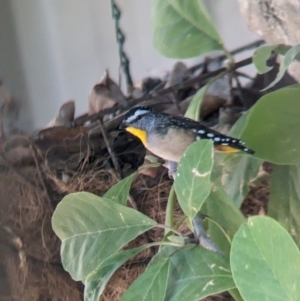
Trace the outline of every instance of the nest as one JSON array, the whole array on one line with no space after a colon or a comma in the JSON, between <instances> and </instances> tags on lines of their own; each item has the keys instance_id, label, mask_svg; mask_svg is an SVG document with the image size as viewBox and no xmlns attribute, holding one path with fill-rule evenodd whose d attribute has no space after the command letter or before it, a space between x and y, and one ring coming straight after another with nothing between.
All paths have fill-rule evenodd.
<instances>
[{"instance_id":1,"label":"nest","mask_svg":"<svg viewBox=\"0 0 300 301\"><path fill-rule=\"evenodd\" d=\"M0 300L51 300L55 301L66 300L78 301L83 299L83 283L73 281L70 276L62 267L60 256L60 242L51 228L51 217L54 209L64 196L71 192L86 191L101 196L123 176L130 174L144 163L145 150L139 141L127 134L117 132L117 126L123 114L117 114L112 120L110 116L101 131L91 131L89 126L84 126L87 116L75 119L72 123L43 130L30 137L19 136L7 140L1 145L0 168L0 244L1 248L0 269L1 280L0 289ZM131 194L136 203L137 209L159 223L164 224L167 201L172 181L168 178L166 170L160 168L150 175L139 174L133 182ZM251 86L242 91L247 97L247 102L242 101L240 89L231 89L236 92L230 106L226 105L226 100L210 93L204 101L201 112L206 112L202 118L206 124L220 130L230 127L239 116L242 110L251 107L260 96L259 91L264 84L265 77L253 81ZM100 300L117 301L133 281L142 273L157 250L156 248L151 248L138 255L120 268L109 282ZM250 192L243 204L242 211L246 216L266 213L269 188L268 176L270 172L270 166L265 166L266 176L252 184ZM159 241L163 236L163 229L152 229L129 244L129 247L134 247L146 242ZM179 105L184 108L186 101L200 86L194 85L190 89L184 88L174 92ZM161 85L161 81L146 79L142 90L145 95L154 90L153 86ZM151 104L162 110L174 110L174 101L167 102L162 106L160 97ZM228 294L223 294L207 298L206 301L218 301L233 300ZM90 115L91 123L104 112L118 112L119 107ZM183 215L178 204L175 209L175 220L179 221ZM118 166L116 166L111 154L108 150L108 143L112 147ZM187 233L190 231L182 226L181 231ZM55 120L61 122L59 117ZM105 134L107 139L103 139Z\"/></svg>"},{"instance_id":2,"label":"nest","mask_svg":"<svg viewBox=\"0 0 300 301\"><path fill-rule=\"evenodd\" d=\"M66 300L83 300L83 285L72 280L69 274L62 268L60 258L60 242L53 232L51 226L51 219L52 211L49 207L47 193L42 189L36 167L30 167L3 171L0 178L1 208L1 223L5 225L1 238L1 273L5 278L2 284L0 299L6 300L10 297L17 300L41 300L50 299L55 301ZM168 194L172 183L167 176L163 176L159 182L150 184L147 176L139 175L133 183L132 192L134 198L137 202L138 210L160 223L164 223ZM102 195L117 181L108 171L100 170L95 173L90 171L74 175L68 184L51 175L49 179L53 186L54 197L52 201L58 202L67 193L77 191L87 191ZM121 296L135 279L142 273L157 250L153 248L144 251L131 260L117 271L109 282L101 298L103 301L119 300ZM146 242L159 241L163 236L163 229L156 228L148 232L146 237L140 236L127 247L135 247ZM249 194L248 201L251 197L251 214L258 214L263 204L253 192ZM206 299L213 301L232 300L229 295L224 294ZM177 204L175 211L175 220L179 221L182 216L182 212ZM32 182L26 182L27 177ZM19 177L21 173L25 178Z\"/></svg>"}]
</instances>

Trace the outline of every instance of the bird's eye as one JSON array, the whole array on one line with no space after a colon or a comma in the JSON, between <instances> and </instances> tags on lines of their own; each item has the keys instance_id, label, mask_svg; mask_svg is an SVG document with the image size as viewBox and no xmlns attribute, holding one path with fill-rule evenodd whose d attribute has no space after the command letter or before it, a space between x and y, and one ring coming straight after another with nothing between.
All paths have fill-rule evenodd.
<instances>
[{"instance_id":1,"label":"bird's eye","mask_svg":"<svg viewBox=\"0 0 300 301\"><path fill-rule=\"evenodd\" d=\"M141 119L142 117L142 115L140 115L136 117L136 119L137 121Z\"/></svg>"}]
</instances>

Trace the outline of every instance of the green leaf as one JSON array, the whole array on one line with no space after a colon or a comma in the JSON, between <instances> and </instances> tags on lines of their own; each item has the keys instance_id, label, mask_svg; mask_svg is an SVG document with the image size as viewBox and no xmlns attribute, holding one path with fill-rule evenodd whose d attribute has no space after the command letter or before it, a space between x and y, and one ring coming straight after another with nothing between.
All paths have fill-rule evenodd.
<instances>
[{"instance_id":1,"label":"green leaf","mask_svg":"<svg viewBox=\"0 0 300 301\"><path fill-rule=\"evenodd\" d=\"M168 241L172 242L178 245L179 246L184 246L186 244L185 239L184 237L175 235L168 235L167 237Z\"/></svg>"},{"instance_id":2,"label":"green leaf","mask_svg":"<svg viewBox=\"0 0 300 301\"><path fill-rule=\"evenodd\" d=\"M207 200L206 199L206 203L209 209L207 213L210 217L216 221L222 228L226 230L227 234L232 238L241 225L245 220L244 216L241 212L235 205L232 199L228 197L228 196L221 187L213 186L212 191Z\"/></svg>"},{"instance_id":3,"label":"green leaf","mask_svg":"<svg viewBox=\"0 0 300 301\"><path fill-rule=\"evenodd\" d=\"M300 141L299 137L300 123L300 103L299 99L300 85L297 84L280 89L263 96L251 109L247 117L247 122L242 134L242 138L246 143L247 146L255 151L255 156L267 161L278 164L296 164L300 162Z\"/></svg>"},{"instance_id":4,"label":"green leaf","mask_svg":"<svg viewBox=\"0 0 300 301\"><path fill-rule=\"evenodd\" d=\"M200 114L200 110L204 97L205 96L207 91L210 87L213 84L219 79L225 76L227 72L227 71L220 73L219 75L210 80L207 84L197 91L197 92L192 99L185 114L185 117L198 121L199 119Z\"/></svg>"},{"instance_id":5,"label":"green leaf","mask_svg":"<svg viewBox=\"0 0 300 301\"><path fill-rule=\"evenodd\" d=\"M211 180L215 186L221 185L226 193L233 201L239 209L242 202L249 191L249 185L252 180L256 178L262 161L253 156L240 153L235 154L233 153L226 154L222 153L215 153L213 171L211 176ZM245 126L249 112L249 111L241 116L228 133L229 136L239 138Z\"/></svg>"},{"instance_id":6,"label":"green leaf","mask_svg":"<svg viewBox=\"0 0 300 301\"><path fill-rule=\"evenodd\" d=\"M203 99L206 93L209 86L210 85L206 85L197 91L197 92L193 97L185 114L185 117L198 121L199 120L200 108L202 104Z\"/></svg>"},{"instance_id":7,"label":"green leaf","mask_svg":"<svg viewBox=\"0 0 300 301\"><path fill-rule=\"evenodd\" d=\"M245 126L246 126L248 114L249 114L249 110L245 112L241 115L241 116L235 123L232 127L228 132L228 135L234 137L239 138L241 135Z\"/></svg>"},{"instance_id":8,"label":"green leaf","mask_svg":"<svg viewBox=\"0 0 300 301\"><path fill-rule=\"evenodd\" d=\"M251 181L255 179L258 174L259 169L263 161L254 157L254 156L238 154L215 154L214 171L212 178L212 181L216 184L222 185L223 189L227 194L233 201L237 208L241 208L240 207L243 201L250 190L249 185Z\"/></svg>"},{"instance_id":9,"label":"green leaf","mask_svg":"<svg viewBox=\"0 0 300 301\"><path fill-rule=\"evenodd\" d=\"M186 248L165 247L155 256L150 264L152 264L167 257L170 261L170 265L166 297L164 300L173 301L183 300L186 301L197 301L208 296L222 292L231 289L235 287L230 270L228 259L217 253L205 249L199 246L184 247Z\"/></svg>"},{"instance_id":10,"label":"green leaf","mask_svg":"<svg viewBox=\"0 0 300 301\"><path fill-rule=\"evenodd\" d=\"M220 248L224 253L229 254L230 247L230 243L227 238L226 234L231 239L245 219L239 209L242 202L249 190L249 183L256 175L261 161L252 156L239 154L229 154L215 153L214 158L214 167L211 175L212 191L202 207L202 212L208 215L214 222L208 221L208 233L212 239ZM229 132L228 135L234 137L239 138L242 131L246 123L248 112L240 117ZM225 230L226 236L223 232Z\"/></svg>"},{"instance_id":11,"label":"green leaf","mask_svg":"<svg viewBox=\"0 0 300 301\"><path fill-rule=\"evenodd\" d=\"M229 254L230 247L230 243L227 238L218 226L214 224L216 223L223 229L228 236L232 239L234 235L241 225L245 220L244 216L241 212L236 206L233 201L224 191L219 185L212 187L211 193L205 202L205 203L201 212L209 216L215 223L212 222L208 222L208 233L212 239L224 253Z\"/></svg>"},{"instance_id":12,"label":"green leaf","mask_svg":"<svg viewBox=\"0 0 300 301\"><path fill-rule=\"evenodd\" d=\"M300 165L288 166L284 166L274 165L271 177L271 188L268 206L268 211L269 215L275 219L283 225L289 232L299 247L300 245L300 184Z\"/></svg>"},{"instance_id":13,"label":"green leaf","mask_svg":"<svg viewBox=\"0 0 300 301\"><path fill-rule=\"evenodd\" d=\"M101 262L120 250L124 246L138 235L150 229L156 225L155 221L151 220L146 216L132 209L107 200L87 192L80 192L67 195L58 205L52 217L52 226L55 233L62 240L61 253L62 263L65 270L69 272L74 280L82 280L89 276Z\"/></svg>"},{"instance_id":14,"label":"green leaf","mask_svg":"<svg viewBox=\"0 0 300 301\"><path fill-rule=\"evenodd\" d=\"M115 202L121 205L126 205L131 186L133 180L136 174L137 173L133 173L120 181L114 185L104 194L103 198L114 201Z\"/></svg>"},{"instance_id":15,"label":"green leaf","mask_svg":"<svg viewBox=\"0 0 300 301\"><path fill-rule=\"evenodd\" d=\"M132 182L137 173L138 172L134 172L114 185L104 194L103 198L114 201L115 202L121 205L126 205ZM138 171L149 168L156 167L160 166L161 164L157 162L157 158L156 157L152 156L146 156L149 161L153 159L153 163L147 164L140 167ZM156 158L156 163L155 161L154 163L155 159Z\"/></svg>"},{"instance_id":16,"label":"green leaf","mask_svg":"<svg viewBox=\"0 0 300 301\"><path fill-rule=\"evenodd\" d=\"M256 68L258 73L263 74L268 72L274 68L272 67L267 66L267 62L273 52L277 53L278 54L284 54L291 49L291 46L282 44L277 44L273 45L263 45L259 47L254 51L253 58L253 62Z\"/></svg>"},{"instance_id":17,"label":"green leaf","mask_svg":"<svg viewBox=\"0 0 300 301\"><path fill-rule=\"evenodd\" d=\"M298 301L300 294L300 255L299 250L292 239L283 227L274 220L268 217L257 216L249 219L247 223L243 224L233 239L230 258L233 276L236 285L245 301L265 301L269 300L276 301L282 300L289 301Z\"/></svg>"},{"instance_id":18,"label":"green leaf","mask_svg":"<svg viewBox=\"0 0 300 301\"><path fill-rule=\"evenodd\" d=\"M272 87L281 80L281 79L284 75L287 69L294 59L296 58L300 51L300 44L293 47L288 51L286 53L280 65L279 71L276 77L272 83L271 83L265 88L262 90L264 91Z\"/></svg>"},{"instance_id":19,"label":"green leaf","mask_svg":"<svg viewBox=\"0 0 300 301\"><path fill-rule=\"evenodd\" d=\"M177 174L174 183L174 188L180 205L185 214L191 219L198 213L202 205L210 193L211 184L210 183L210 178L213 162L213 142L210 140L203 140L192 143L182 157L178 165Z\"/></svg>"},{"instance_id":20,"label":"green leaf","mask_svg":"<svg viewBox=\"0 0 300 301\"><path fill-rule=\"evenodd\" d=\"M165 296L169 271L169 260L170 259L166 258L162 260L150 265L143 274L138 277L129 288L122 297L120 301L142 300L147 301L163 301Z\"/></svg>"},{"instance_id":21,"label":"green leaf","mask_svg":"<svg viewBox=\"0 0 300 301\"><path fill-rule=\"evenodd\" d=\"M232 296L235 301L244 301L239 292L238 289L234 288L236 289L233 289L229 290L230 295Z\"/></svg>"},{"instance_id":22,"label":"green leaf","mask_svg":"<svg viewBox=\"0 0 300 301\"><path fill-rule=\"evenodd\" d=\"M98 301L100 297L104 290L105 286L111 277L117 269L129 259L134 256L141 251L145 249L144 247L139 247L141 248L137 248L124 251L118 252L114 254L110 257L100 263L100 265L96 269L90 276L85 279L84 300L87 301Z\"/></svg>"},{"instance_id":23,"label":"green leaf","mask_svg":"<svg viewBox=\"0 0 300 301\"><path fill-rule=\"evenodd\" d=\"M175 58L185 58L194 57L215 50L219 50L223 49L222 41L214 25L201 0L195 1L169 0L153 0L152 13L151 17L153 40L153 44L157 51L168 57Z\"/></svg>"},{"instance_id":24,"label":"green leaf","mask_svg":"<svg viewBox=\"0 0 300 301\"><path fill-rule=\"evenodd\" d=\"M284 55L283 59L280 65L279 71L275 79L265 88L262 91L266 90L272 87L281 80L285 73L288 67L294 59L300 60L300 44L293 46L279 44L277 45L265 45L257 48L253 56L253 61L259 73L265 73L271 70L274 67L267 67L266 63L270 56L272 52L277 52L275 53Z\"/></svg>"}]
</instances>

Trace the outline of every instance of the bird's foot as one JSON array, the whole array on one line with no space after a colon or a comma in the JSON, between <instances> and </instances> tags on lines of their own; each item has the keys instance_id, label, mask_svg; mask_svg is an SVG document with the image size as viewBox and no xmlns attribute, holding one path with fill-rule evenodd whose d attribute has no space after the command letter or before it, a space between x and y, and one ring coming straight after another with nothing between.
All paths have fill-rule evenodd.
<instances>
[{"instance_id":1,"label":"bird's foot","mask_svg":"<svg viewBox=\"0 0 300 301\"><path fill-rule=\"evenodd\" d=\"M168 174L169 178L174 179L175 181L177 170L177 162L170 161L166 160L163 166L168 169Z\"/></svg>"}]
</instances>

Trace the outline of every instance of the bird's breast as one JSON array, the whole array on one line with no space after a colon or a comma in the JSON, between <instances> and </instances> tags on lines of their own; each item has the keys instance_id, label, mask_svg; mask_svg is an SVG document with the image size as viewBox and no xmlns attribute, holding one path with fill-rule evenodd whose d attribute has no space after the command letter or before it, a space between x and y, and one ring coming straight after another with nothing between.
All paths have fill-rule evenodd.
<instances>
[{"instance_id":1,"label":"bird's breast","mask_svg":"<svg viewBox=\"0 0 300 301\"><path fill-rule=\"evenodd\" d=\"M156 155L166 160L178 162L185 151L189 145L195 141L195 134L188 132L183 129L170 128L164 135L158 132L152 133L147 137L147 141L145 145L146 148Z\"/></svg>"}]
</instances>

